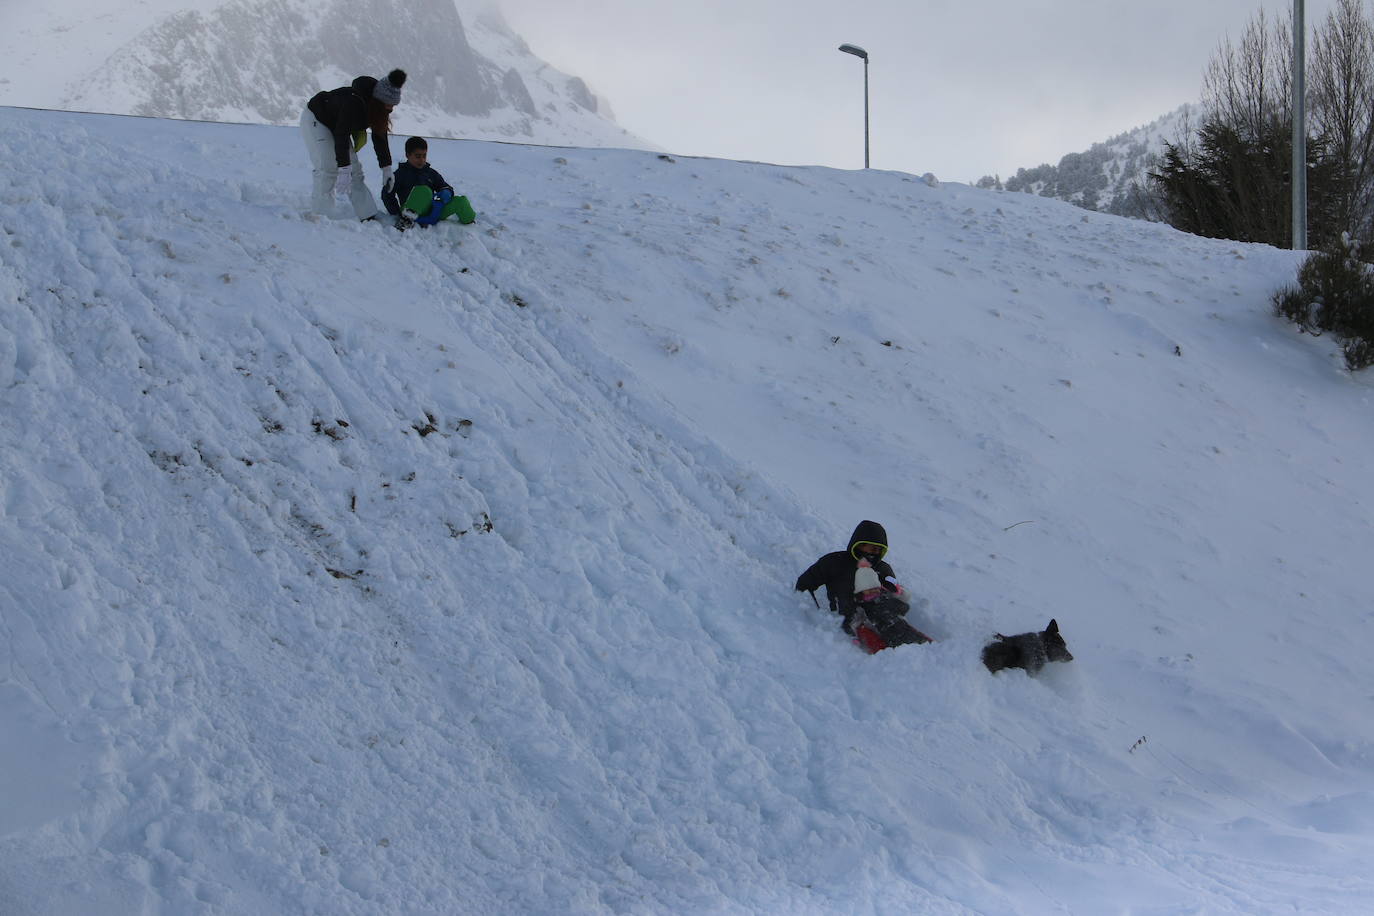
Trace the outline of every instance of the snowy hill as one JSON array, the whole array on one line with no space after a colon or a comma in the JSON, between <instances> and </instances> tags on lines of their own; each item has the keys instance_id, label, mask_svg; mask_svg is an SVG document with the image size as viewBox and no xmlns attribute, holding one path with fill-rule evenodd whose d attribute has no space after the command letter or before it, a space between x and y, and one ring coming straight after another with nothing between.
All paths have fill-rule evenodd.
<instances>
[{"instance_id":1,"label":"snowy hill","mask_svg":"<svg viewBox=\"0 0 1374 916\"><path fill-rule=\"evenodd\" d=\"M1022 168L1004 182L992 177L982 179L979 184L986 187L1000 186L1010 191L1024 192L1066 201L1086 209L1139 218L1156 219L1152 202L1141 198L1140 189L1148 187L1148 173L1155 169L1167 143L1176 143L1189 132L1198 112L1198 105L1186 104L1151 123L1092 146L1086 152L1066 154L1056 165L1045 164L1032 168Z\"/></svg>"},{"instance_id":2,"label":"snowy hill","mask_svg":"<svg viewBox=\"0 0 1374 916\"><path fill-rule=\"evenodd\" d=\"M46 164L0 174L0 538L7 572L0 598L0 895L6 915L189 913L1353 913L1374 911L1374 675L1363 654L1374 633L1365 566L1371 542L1370 381L1344 373L1331 341L1297 335L1269 314L1267 294L1295 273L1293 253L1199 238L1034 197L928 185L911 176L458 141L433 143L430 159L475 200L479 223L410 232L303 215L308 187L296 130L0 109L0 145L10 162ZM865 517L887 525L897 576L922 598L912 615L938 642L865 656L791 583ZM1042 672L987 674L977 655L989 636L1040 627L1057 618L1077 659ZM85 200L47 178L56 170L102 191Z\"/></svg>"},{"instance_id":3,"label":"snowy hill","mask_svg":"<svg viewBox=\"0 0 1374 916\"><path fill-rule=\"evenodd\" d=\"M649 144L619 128L609 107L579 78L558 71L535 56L492 5L472 0L460 12L453 0L375 0L363 5L336 0L146 0L92 15L71 0L4 11L0 51L0 104L163 117L285 125L297 123L306 100L317 91L347 84L358 74L380 75L397 66L411 74L394 121L397 132L544 143L645 148Z\"/></svg>"}]
</instances>

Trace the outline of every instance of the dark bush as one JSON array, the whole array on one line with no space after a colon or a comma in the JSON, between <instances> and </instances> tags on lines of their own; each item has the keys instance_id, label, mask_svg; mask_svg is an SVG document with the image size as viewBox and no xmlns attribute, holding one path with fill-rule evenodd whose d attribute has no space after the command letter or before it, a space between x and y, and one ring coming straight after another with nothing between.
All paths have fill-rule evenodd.
<instances>
[{"instance_id":1,"label":"dark bush","mask_svg":"<svg viewBox=\"0 0 1374 916\"><path fill-rule=\"evenodd\" d=\"M1347 366L1352 372L1374 364L1374 268L1360 259L1358 245L1346 235L1335 244L1312 253L1299 269L1297 286L1280 289L1273 298L1276 314L1298 324L1301 329L1311 334L1330 333L1340 341Z\"/></svg>"},{"instance_id":2,"label":"dark bush","mask_svg":"<svg viewBox=\"0 0 1374 916\"><path fill-rule=\"evenodd\" d=\"M1291 243L1291 123L1276 117L1266 122L1258 135L1250 136L1214 118L1205 123L1187 144L1165 144L1165 152L1157 170L1149 174L1165 220L1177 229L1199 235L1289 247ZM1314 247L1333 243L1343 225L1337 217L1340 205L1341 163L1329 155L1326 138L1312 137L1307 144L1308 237Z\"/></svg>"}]
</instances>

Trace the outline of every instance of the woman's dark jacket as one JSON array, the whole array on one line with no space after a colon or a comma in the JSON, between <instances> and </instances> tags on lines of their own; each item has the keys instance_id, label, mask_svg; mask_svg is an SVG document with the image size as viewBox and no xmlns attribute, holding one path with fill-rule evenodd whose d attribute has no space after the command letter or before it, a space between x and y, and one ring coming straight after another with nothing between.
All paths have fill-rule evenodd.
<instances>
[{"instance_id":1,"label":"woman's dark jacket","mask_svg":"<svg viewBox=\"0 0 1374 916\"><path fill-rule=\"evenodd\" d=\"M407 161L400 164L395 168L393 185L391 191L382 193L382 200L388 212L394 215L400 215L402 206L414 188L420 186L427 186L434 192L453 189L434 168L427 166L417 169Z\"/></svg>"},{"instance_id":2,"label":"woman's dark jacket","mask_svg":"<svg viewBox=\"0 0 1374 916\"><path fill-rule=\"evenodd\" d=\"M846 629L854 611L854 577L859 564L855 549L862 541L888 546L884 527L876 522L864 520L856 528L845 551L832 552L821 557L798 578L794 589L814 593L820 586L825 586L830 609L844 616ZM871 564L883 582L894 575L892 568L884 560L880 559Z\"/></svg>"},{"instance_id":3,"label":"woman's dark jacket","mask_svg":"<svg viewBox=\"0 0 1374 916\"><path fill-rule=\"evenodd\" d=\"M353 80L351 85L332 90L318 92L306 105L318 122L330 130L334 140L336 163L341 169L349 165L354 133L369 129L368 104L378 81L375 77L361 76ZM380 167L385 168L393 165L387 133L372 131L372 144Z\"/></svg>"}]
</instances>

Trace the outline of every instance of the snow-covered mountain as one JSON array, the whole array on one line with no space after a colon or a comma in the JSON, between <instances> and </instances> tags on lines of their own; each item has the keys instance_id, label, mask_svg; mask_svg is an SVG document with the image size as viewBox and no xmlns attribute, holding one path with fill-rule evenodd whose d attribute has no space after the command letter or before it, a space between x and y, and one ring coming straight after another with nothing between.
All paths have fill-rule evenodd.
<instances>
[{"instance_id":1,"label":"snow-covered mountain","mask_svg":"<svg viewBox=\"0 0 1374 916\"><path fill-rule=\"evenodd\" d=\"M296 123L306 100L318 90L344 85L359 74L381 75L396 66L407 70L410 78L394 118L396 132L595 146L647 147L651 145L619 128L609 107L579 78L559 71L537 58L492 5L469 5L462 14L452 0L219 0L151 0L87 19L72 18L60 2L53 8L5 11L6 36L0 42L0 103L160 117L285 125Z\"/></svg>"},{"instance_id":2,"label":"snow-covered mountain","mask_svg":"<svg viewBox=\"0 0 1374 916\"><path fill-rule=\"evenodd\" d=\"M1273 317L1268 294L1295 276L1299 253L1196 237L1027 195L928 184L908 175L463 141L430 144L437 167L458 162L479 221L412 232L309 214L296 129L0 109L0 156L45 167L0 169L0 913L6 916L521 914L1349 915L1374 913L1374 622L1366 570L1374 536L1370 379L1344 372L1337 348ZM865 656L793 581L865 517L886 523L897 577L918 597L914 621L937 642ZM978 654L990 635L1041 628L1055 616L1076 658L1039 674L985 671ZM80 176L87 198L51 176Z\"/></svg>"},{"instance_id":3,"label":"snow-covered mountain","mask_svg":"<svg viewBox=\"0 0 1374 916\"><path fill-rule=\"evenodd\" d=\"M1175 143L1187 133L1199 110L1197 104L1186 104L1152 122L1091 146L1087 151L1067 154L1058 163L1019 169L1015 175L1002 181L995 176L984 177L978 184L983 187L997 187L1059 199L1087 209L1140 218L1154 218L1155 214L1149 201L1139 193L1164 150L1164 143Z\"/></svg>"}]
</instances>

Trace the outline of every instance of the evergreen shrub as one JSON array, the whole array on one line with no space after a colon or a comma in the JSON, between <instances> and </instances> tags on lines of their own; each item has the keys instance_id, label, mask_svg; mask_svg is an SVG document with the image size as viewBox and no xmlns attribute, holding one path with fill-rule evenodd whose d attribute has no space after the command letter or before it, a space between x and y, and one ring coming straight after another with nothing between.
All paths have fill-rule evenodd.
<instances>
[{"instance_id":1,"label":"evergreen shrub","mask_svg":"<svg viewBox=\"0 0 1374 916\"><path fill-rule=\"evenodd\" d=\"M1360 259L1358 244L1345 234L1334 244L1312 253L1299 269L1297 285L1281 289L1272 296L1276 314L1296 323L1303 331L1314 334L1331 333L1341 344L1347 368L1354 371L1374 365L1374 268Z\"/></svg>"}]
</instances>

